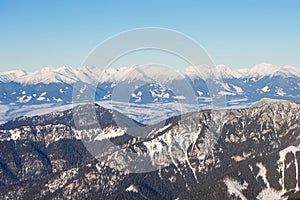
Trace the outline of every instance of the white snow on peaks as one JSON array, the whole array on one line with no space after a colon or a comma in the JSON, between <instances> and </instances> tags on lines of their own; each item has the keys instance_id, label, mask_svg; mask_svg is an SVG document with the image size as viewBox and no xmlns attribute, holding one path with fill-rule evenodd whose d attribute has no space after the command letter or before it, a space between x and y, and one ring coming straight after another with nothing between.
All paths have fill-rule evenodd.
<instances>
[{"instance_id":1,"label":"white snow on peaks","mask_svg":"<svg viewBox=\"0 0 300 200\"><path fill-rule=\"evenodd\" d=\"M205 65L194 66L190 66L182 70L177 70L161 66L141 66L135 65L127 67L103 69L95 67L87 67L83 66L76 69L74 68L64 66L59 68L53 68L47 67L34 72L25 72L21 70L17 70L5 72L0 72L0 82L15 82L23 84L35 84L42 83L46 84L53 83L62 83L60 82L71 84L77 82L83 82L91 84L100 82L130 82L138 80L143 81L155 80L157 82L166 83L170 81L183 79L187 76L192 79L196 78L207 79L241 78L249 78L256 81L264 76L300 77L300 68L289 66L277 66L265 63L254 65L251 69L234 69L224 65L220 65L213 67Z\"/></svg>"},{"instance_id":2,"label":"white snow on peaks","mask_svg":"<svg viewBox=\"0 0 300 200\"><path fill-rule=\"evenodd\" d=\"M298 68L290 66L283 66L281 67L271 75L275 76L290 77L300 77L300 68Z\"/></svg>"},{"instance_id":3,"label":"white snow on peaks","mask_svg":"<svg viewBox=\"0 0 300 200\"><path fill-rule=\"evenodd\" d=\"M217 65L216 67L205 65L201 65L197 66L190 66L183 70L182 69L182 73L186 75L191 78L195 78L199 77L205 80L208 79L213 79L232 78L239 78L243 76L243 72L242 74L241 71L237 69L233 69L225 65Z\"/></svg>"},{"instance_id":4,"label":"white snow on peaks","mask_svg":"<svg viewBox=\"0 0 300 200\"><path fill-rule=\"evenodd\" d=\"M200 65L198 66L190 66L183 70L181 72L185 75L191 78L191 79L200 78L205 80L211 78L215 78L215 72L214 68L210 67L206 65Z\"/></svg>"},{"instance_id":5,"label":"white snow on peaks","mask_svg":"<svg viewBox=\"0 0 300 200\"><path fill-rule=\"evenodd\" d=\"M97 68L87 67L81 67L76 69L69 67L64 66L60 68L54 68L46 67L36 71L32 72L26 72L19 70L15 71L3 72L0 73L0 81L5 82L10 82L12 81L23 84L35 84L42 83L46 84L53 83L61 83L59 82L68 83L73 83L79 81L83 82L90 83L97 79L99 73L101 73L101 70Z\"/></svg>"},{"instance_id":6,"label":"white snow on peaks","mask_svg":"<svg viewBox=\"0 0 300 200\"><path fill-rule=\"evenodd\" d=\"M244 73L247 77L254 77L258 78L266 76L272 76L291 77L300 77L300 69L295 67L289 66L278 66L266 63L262 63L256 65Z\"/></svg>"},{"instance_id":7,"label":"white snow on peaks","mask_svg":"<svg viewBox=\"0 0 300 200\"><path fill-rule=\"evenodd\" d=\"M252 78L252 80L258 81L255 79L260 78L266 76L280 76L289 77L291 76L296 77L300 77L300 69L295 67L289 66L277 66L270 64L266 63L262 63L256 65L249 69L234 69L229 67L225 65L219 65L215 67L211 67L206 65L194 66L189 66L182 72L191 78L194 78L199 77L203 79L215 78L219 79L234 78Z\"/></svg>"},{"instance_id":8,"label":"white snow on peaks","mask_svg":"<svg viewBox=\"0 0 300 200\"><path fill-rule=\"evenodd\" d=\"M122 67L118 69L107 69L102 73L100 78L98 79L102 82L108 81L113 82L118 81L129 82L129 83L137 80L142 81L160 82L163 83L170 81L170 80L183 79L184 76L178 71L166 67L150 66L141 66L133 65L135 66L127 67Z\"/></svg>"},{"instance_id":9,"label":"white snow on peaks","mask_svg":"<svg viewBox=\"0 0 300 200\"><path fill-rule=\"evenodd\" d=\"M251 68L247 73L248 76L253 77L258 77L271 75L276 71L280 69L280 67L270 64L266 63L260 63L262 64L258 64Z\"/></svg>"},{"instance_id":10,"label":"white snow on peaks","mask_svg":"<svg viewBox=\"0 0 300 200\"><path fill-rule=\"evenodd\" d=\"M218 65L215 70L217 71L215 72L217 76L217 77L222 78L240 78L244 75L240 72L242 71L231 69L230 67L223 65Z\"/></svg>"},{"instance_id":11,"label":"white snow on peaks","mask_svg":"<svg viewBox=\"0 0 300 200\"><path fill-rule=\"evenodd\" d=\"M7 82L14 81L19 78L26 75L26 74L27 73L22 70L12 70L14 71L0 72L0 81L3 82Z\"/></svg>"}]
</instances>

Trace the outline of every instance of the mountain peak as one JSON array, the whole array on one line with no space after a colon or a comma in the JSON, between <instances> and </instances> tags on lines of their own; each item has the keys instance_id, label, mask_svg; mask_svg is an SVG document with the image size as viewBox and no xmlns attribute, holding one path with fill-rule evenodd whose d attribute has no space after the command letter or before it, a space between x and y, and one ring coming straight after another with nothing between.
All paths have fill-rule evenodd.
<instances>
[{"instance_id":1,"label":"mountain peak","mask_svg":"<svg viewBox=\"0 0 300 200\"><path fill-rule=\"evenodd\" d=\"M76 69L68 66L64 66L57 68L46 67L33 72L27 72L20 70L9 71L0 73L0 81L5 82L15 82L23 84L35 84L42 83L46 84L53 83L58 83L62 82L70 84L77 82L92 83L96 81L105 82L131 81L140 80L151 80L153 79L160 82L164 82L172 80L182 79L186 76L193 78L209 79L210 78L232 78L255 77L253 78L268 76L299 77L300 77L300 69L290 66L282 66L282 67L266 63L262 63L256 65L249 69L234 69L224 65L219 65L215 67L210 67L205 65L195 66L190 66L182 70L176 70L161 66L143 66L135 65L127 67L103 69L101 69L94 67L81 66Z\"/></svg>"},{"instance_id":2,"label":"mountain peak","mask_svg":"<svg viewBox=\"0 0 300 200\"><path fill-rule=\"evenodd\" d=\"M248 72L247 75L252 77L256 77L269 76L273 74L274 72L279 70L281 68L277 66L272 64L265 63L261 63L261 64L254 65Z\"/></svg>"},{"instance_id":3,"label":"mountain peak","mask_svg":"<svg viewBox=\"0 0 300 200\"><path fill-rule=\"evenodd\" d=\"M293 101L286 100L280 99L279 99L263 98L261 100L253 104L252 107L270 106L282 105L284 104L288 105L297 104L299 104Z\"/></svg>"}]
</instances>

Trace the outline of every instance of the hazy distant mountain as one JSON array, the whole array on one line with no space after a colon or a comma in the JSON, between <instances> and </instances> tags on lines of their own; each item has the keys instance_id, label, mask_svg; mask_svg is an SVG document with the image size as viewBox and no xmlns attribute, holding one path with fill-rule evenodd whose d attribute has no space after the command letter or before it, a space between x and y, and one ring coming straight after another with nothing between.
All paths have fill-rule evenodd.
<instances>
[{"instance_id":1,"label":"hazy distant mountain","mask_svg":"<svg viewBox=\"0 0 300 200\"><path fill-rule=\"evenodd\" d=\"M68 67L64 67L56 69L46 68L34 72L14 71L0 73L0 102L6 105L10 104L25 105L44 104L44 103L67 104L74 100L79 101L85 101L84 93L93 85L97 85L95 96L95 101L100 101L115 98L118 100L136 103L168 102L172 102L188 98L197 98L200 103L208 103L210 95L210 89L208 85L216 85L219 95L226 96L229 105L233 105L241 103L257 101L264 97L286 99L299 101L300 87L299 81L300 75L300 69L289 66L278 67L273 65L263 63L255 66L250 69L232 69L223 65L212 68L204 66L190 67L183 70L173 70L162 67L154 67L150 66L146 67L134 66L117 69L108 69L104 70L94 67L82 67L75 69ZM120 89L120 85L124 89L131 89L128 93L123 94L124 99L116 97L113 91ZM72 93L76 82L77 96L72 100ZM187 90L192 91L187 94Z\"/></svg>"},{"instance_id":2,"label":"hazy distant mountain","mask_svg":"<svg viewBox=\"0 0 300 200\"><path fill-rule=\"evenodd\" d=\"M300 199L300 176L299 172L300 150L300 104L291 101L265 99L248 108L220 110L207 110L190 113L168 119L155 125L145 126L115 111L106 109L97 105L91 104L77 106L74 113L70 110L34 117L21 117L0 126L0 185L0 199L57 199L61 198L88 199L209 199ZM101 162L97 162L83 144L84 138L93 144L97 144L101 147L106 147L107 141L111 142L119 148L112 149L108 148L97 155ZM127 173L127 169L137 164L131 155L136 155L145 165L155 167L153 171L138 173ZM81 126L75 126L73 116L80 115ZM90 108L95 108L96 118L91 118ZM109 155L104 154L109 151Z\"/></svg>"}]
</instances>

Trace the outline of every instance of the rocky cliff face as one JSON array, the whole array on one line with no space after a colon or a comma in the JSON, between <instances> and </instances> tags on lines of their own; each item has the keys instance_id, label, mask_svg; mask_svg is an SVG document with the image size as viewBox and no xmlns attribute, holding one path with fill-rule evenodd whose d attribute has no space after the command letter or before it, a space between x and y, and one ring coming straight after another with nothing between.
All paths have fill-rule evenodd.
<instances>
[{"instance_id":1,"label":"rocky cliff face","mask_svg":"<svg viewBox=\"0 0 300 200\"><path fill-rule=\"evenodd\" d=\"M1 199L91 199L95 198L106 199L274 199L296 199L300 197L300 178L299 171L300 149L300 104L289 101L284 101L265 99L251 107L243 109L233 109L213 111L207 110L191 113L168 119L158 124L150 126L145 126L115 111L106 109L93 104L77 106L77 113L82 122L81 126L75 126L72 110L68 111L30 118L22 117L9 122L0 127L0 175L0 195ZM95 107L96 118L92 120L91 115L85 119L89 107ZM95 120L97 124L89 123Z\"/></svg>"}]
</instances>

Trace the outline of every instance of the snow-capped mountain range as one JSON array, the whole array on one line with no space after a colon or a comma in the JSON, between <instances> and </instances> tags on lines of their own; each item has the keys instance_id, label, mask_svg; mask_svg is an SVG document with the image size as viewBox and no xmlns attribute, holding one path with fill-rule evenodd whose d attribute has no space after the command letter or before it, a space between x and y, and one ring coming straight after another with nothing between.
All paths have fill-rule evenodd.
<instances>
[{"instance_id":1,"label":"snow-capped mountain range","mask_svg":"<svg viewBox=\"0 0 300 200\"><path fill-rule=\"evenodd\" d=\"M153 66L138 66L122 67L118 69L111 68L107 69L102 69L95 67L80 67L76 69L70 67L52 68L46 68L33 72L27 72L19 70L4 72L0 72L0 105L2 109L0 113L0 122L6 121L18 116L18 114L13 114L16 110L21 111L20 106L24 110L30 110L29 108L39 105L51 104L51 107L91 101L103 102L112 100L118 102L135 104L138 106L179 102L183 104L197 104L200 110L212 104L212 99L216 97L221 97L223 103L220 107L243 106L251 104L265 98L285 99L300 102L300 68L289 66L277 66L265 63L261 63L249 69L233 69L224 65L220 65L216 67L200 66L191 66L181 70L175 70L163 67ZM28 114L23 111L22 115Z\"/></svg>"},{"instance_id":2,"label":"snow-capped mountain range","mask_svg":"<svg viewBox=\"0 0 300 200\"><path fill-rule=\"evenodd\" d=\"M267 76L274 77L274 76L289 77L300 77L300 68L289 66L278 66L266 63L260 63L248 69L233 69L224 65L219 65L215 67L201 66L191 66L181 70L173 70L162 67L149 66L145 67L136 66L124 67L117 69L112 68L108 69L102 69L95 67L84 67L74 68L65 66L58 68L52 68L48 67L32 72L26 72L22 70L16 70L4 72L0 72L0 82L4 83L13 82L19 83L25 85L60 83L72 84L76 82L93 83L96 81L101 83L105 82L120 81L129 81L141 79L147 80L149 76L154 77L162 83L168 80L171 80L183 78L183 76L187 76L191 78L199 78L206 80L213 76L224 79L231 78L259 78ZM133 70L135 76L126 76L127 72L133 74Z\"/></svg>"}]
</instances>

